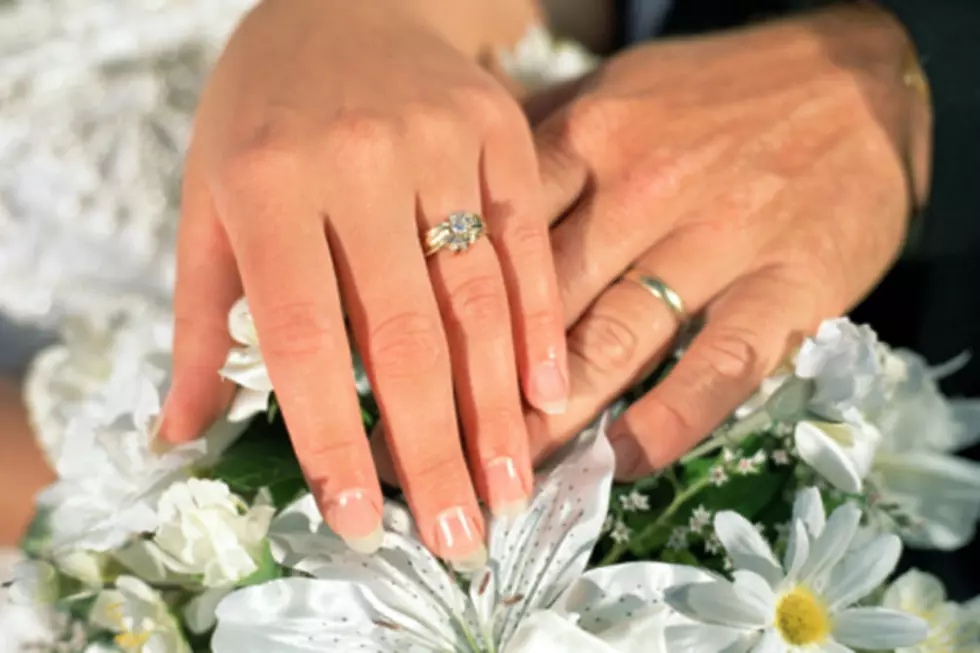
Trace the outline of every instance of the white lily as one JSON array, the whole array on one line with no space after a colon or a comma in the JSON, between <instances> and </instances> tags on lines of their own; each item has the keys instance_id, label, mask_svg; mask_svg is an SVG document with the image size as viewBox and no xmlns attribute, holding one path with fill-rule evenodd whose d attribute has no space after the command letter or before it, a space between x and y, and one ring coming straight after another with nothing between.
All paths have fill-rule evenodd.
<instances>
[{"instance_id":1,"label":"white lily","mask_svg":"<svg viewBox=\"0 0 980 653\"><path fill-rule=\"evenodd\" d=\"M311 497L304 498L278 517L270 531L274 555L281 564L312 576L288 578L238 590L221 602L212 646L215 653L297 653L310 650L399 652L523 653L546 651L612 651L627 653L664 651L663 630L668 624L686 621L661 603L661 590L674 584L706 582L714 577L696 568L649 562L584 570L607 513L614 458L602 426L598 432L583 435L556 467L540 476L538 488L528 513L513 520L494 520L490 527L488 567L470 577L468 590L410 533L386 532L382 548L371 557L354 553L326 528ZM389 510L386 522L403 522L397 511Z\"/></svg>"},{"instance_id":2,"label":"white lily","mask_svg":"<svg viewBox=\"0 0 980 653\"><path fill-rule=\"evenodd\" d=\"M854 648L878 650L914 645L924 639L928 628L922 620L892 609L851 606L877 588L895 568L901 551L901 541L893 534L880 535L863 548L849 551L862 514L849 503L840 507L827 519L819 493L811 487L800 492L795 503L788 546L782 565L752 524L735 512L722 512L715 516L715 531L735 566L734 582L722 580L676 588L666 592L669 605L700 624L672 626L667 630L668 641L678 650L781 653L788 651L844 653Z\"/></svg>"},{"instance_id":3,"label":"white lily","mask_svg":"<svg viewBox=\"0 0 980 653\"><path fill-rule=\"evenodd\" d=\"M56 551L73 550L108 551L120 548L134 535L154 531L158 523L157 504L164 491L175 482L190 477L196 465L207 465L240 433L241 427L223 422L216 425L204 438L175 448L162 454L154 453L152 421L161 408L156 387L144 380L134 380L133 384L141 389L133 414L105 426L95 416L85 415L76 417L69 426L58 471L60 479L38 496L39 506L50 511L51 545Z\"/></svg>"},{"instance_id":4,"label":"white lily","mask_svg":"<svg viewBox=\"0 0 980 653\"><path fill-rule=\"evenodd\" d=\"M947 600L945 588L940 580L929 574L913 569L896 579L887 589L882 600L883 607L906 612L918 616L928 624L928 637L918 645L896 649L896 653L976 653L980 648L980 612L969 605L962 605Z\"/></svg>"},{"instance_id":5,"label":"white lily","mask_svg":"<svg viewBox=\"0 0 980 653\"><path fill-rule=\"evenodd\" d=\"M920 356L908 351L895 351L886 353L889 380L893 387L893 397L875 418L882 434L881 444L871 465L870 477L883 502L896 505L913 523L901 532L903 539L914 546L950 550L965 545L973 538L980 513L980 464L954 455L955 451L969 446L980 439L980 400L950 400L943 396L937 385L937 375Z\"/></svg>"},{"instance_id":6,"label":"white lily","mask_svg":"<svg viewBox=\"0 0 980 653\"><path fill-rule=\"evenodd\" d=\"M258 334L251 316L245 297L236 302L229 313L228 322L229 331L232 337L240 346L231 349L225 364L219 373L240 386L228 414L228 419L234 422L244 421L259 413L267 411L269 399L273 387L259 347Z\"/></svg>"}]
</instances>

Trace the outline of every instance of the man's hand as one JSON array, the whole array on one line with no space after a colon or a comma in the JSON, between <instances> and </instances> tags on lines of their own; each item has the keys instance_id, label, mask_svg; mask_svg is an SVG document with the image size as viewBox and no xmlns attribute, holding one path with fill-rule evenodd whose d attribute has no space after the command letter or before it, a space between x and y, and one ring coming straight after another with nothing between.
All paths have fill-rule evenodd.
<instances>
[{"instance_id":1,"label":"man's hand","mask_svg":"<svg viewBox=\"0 0 980 653\"><path fill-rule=\"evenodd\" d=\"M539 458L577 430L607 403L663 358L680 326L668 307L635 282L616 280L631 266L659 278L680 294L689 312L704 314L705 327L667 378L628 411L612 428L620 478L633 478L670 464L722 421L780 361L795 342L823 318L845 312L871 288L894 259L905 235L910 193L904 173L906 142L928 130L929 108L902 84L902 63L909 46L902 28L883 12L860 8L842 8L737 32L643 46L622 54L594 76L576 98L538 125L537 139L554 225L552 237L569 335L573 393L568 412L561 416L530 415L533 451Z\"/></svg>"}]
</instances>

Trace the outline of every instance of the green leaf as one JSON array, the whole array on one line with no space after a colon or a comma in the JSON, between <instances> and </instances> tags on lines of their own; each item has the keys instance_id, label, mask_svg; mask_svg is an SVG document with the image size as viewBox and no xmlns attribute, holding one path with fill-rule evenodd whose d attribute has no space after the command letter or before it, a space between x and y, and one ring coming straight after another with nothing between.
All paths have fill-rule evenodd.
<instances>
[{"instance_id":1,"label":"green leaf","mask_svg":"<svg viewBox=\"0 0 980 653\"><path fill-rule=\"evenodd\" d=\"M279 500L290 500L297 492L297 487L303 483L303 475L289 439L285 432L262 424L260 420L256 420L246 433L226 452L222 459L212 470L211 477L223 481L236 493L249 499L263 487L269 487L279 508Z\"/></svg>"},{"instance_id":2,"label":"green leaf","mask_svg":"<svg viewBox=\"0 0 980 653\"><path fill-rule=\"evenodd\" d=\"M276 395L273 392L270 396L266 416L267 414L267 420L270 425L274 423L280 412L280 410Z\"/></svg>"},{"instance_id":3,"label":"green leaf","mask_svg":"<svg viewBox=\"0 0 980 653\"><path fill-rule=\"evenodd\" d=\"M258 561L258 569L246 578L239 581L238 586L242 587L259 584L280 578L283 574L282 569L273 558L268 543L263 546L261 555Z\"/></svg>"},{"instance_id":4,"label":"green leaf","mask_svg":"<svg viewBox=\"0 0 980 653\"><path fill-rule=\"evenodd\" d=\"M48 549L50 542L49 511L45 510L38 510L35 514L19 544L21 550L30 558L39 558L44 556Z\"/></svg>"}]
</instances>

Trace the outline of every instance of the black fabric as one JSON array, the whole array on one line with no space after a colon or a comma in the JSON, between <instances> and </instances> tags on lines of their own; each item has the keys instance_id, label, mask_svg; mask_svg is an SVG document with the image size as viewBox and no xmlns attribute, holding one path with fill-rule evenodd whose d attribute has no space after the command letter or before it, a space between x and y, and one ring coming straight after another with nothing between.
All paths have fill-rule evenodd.
<instances>
[{"instance_id":1,"label":"black fabric","mask_svg":"<svg viewBox=\"0 0 980 653\"><path fill-rule=\"evenodd\" d=\"M980 396L980 0L879 0L879 4L893 12L905 25L915 43L932 89L935 125L931 198L919 218L916 256L899 262L851 316L857 321L870 323L887 343L917 350L933 363L942 363L965 351L971 351L974 359L967 367L942 383L946 393L956 396ZM800 0L675 0L663 34L688 34L741 25L762 18L799 11L823 2ZM921 567L942 576L952 596L960 601L980 593L980 541L954 553L908 551L904 565ZM980 446L965 454L980 461ZM637 29L623 29L622 34L636 33Z\"/></svg>"}]
</instances>

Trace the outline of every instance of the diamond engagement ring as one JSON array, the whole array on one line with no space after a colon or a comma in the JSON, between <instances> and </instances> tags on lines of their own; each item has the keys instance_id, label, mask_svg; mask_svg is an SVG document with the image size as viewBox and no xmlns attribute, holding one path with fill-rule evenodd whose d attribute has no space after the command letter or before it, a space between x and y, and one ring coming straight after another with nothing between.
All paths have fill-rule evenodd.
<instances>
[{"instance_id":1,"label":"diamond engagement ring","mask_svg":"<svg viewBox=\"0 0 980 653\"><path fill-rule=\"evenodd\" d=\"M424 236L424 251L427 258L444 248L454 253L463 252L479 239L487 231L485 223L479 214L470 212L457 212L449 215L447 220L428 230Z\"/></svg>"},{"instance_id":2,"label":"diamond engagement ring","mask_svg":"<svg viewBox=\"0 0 980 653\"><path fill-rule=\"evenodd\" d=\"M651 294L667 306L681 325L685 325L689 320L684 303L679 294L658 277L647 275L634 268L630 268L622 278L639 284Z\"/></svg>"}]
</instances>

